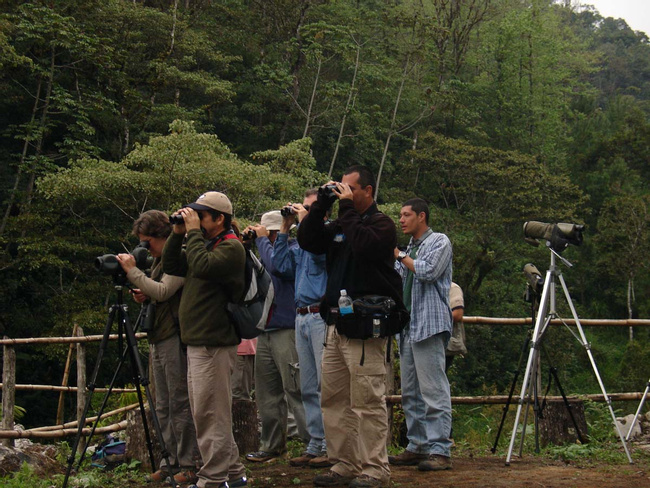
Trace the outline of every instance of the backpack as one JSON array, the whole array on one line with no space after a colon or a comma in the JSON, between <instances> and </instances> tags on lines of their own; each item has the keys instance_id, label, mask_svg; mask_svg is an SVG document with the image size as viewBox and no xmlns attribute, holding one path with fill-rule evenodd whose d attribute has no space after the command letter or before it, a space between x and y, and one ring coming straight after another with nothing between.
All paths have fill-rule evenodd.
<instances>
[{"instance_id":1,"label":"backpack","mask_svg":"<svg viewBox=\"0 0 650 488\"><path fill-rule=\"evenodd\" d=\"M240 339L253 339L262 333L271 317L274 297L274 289L270 275L258 258L250 250L246 248L245 277L245 295L240 301L228 303L227 310L230 317L235 326L236 331Z\"/></svg>"}]
</instances>

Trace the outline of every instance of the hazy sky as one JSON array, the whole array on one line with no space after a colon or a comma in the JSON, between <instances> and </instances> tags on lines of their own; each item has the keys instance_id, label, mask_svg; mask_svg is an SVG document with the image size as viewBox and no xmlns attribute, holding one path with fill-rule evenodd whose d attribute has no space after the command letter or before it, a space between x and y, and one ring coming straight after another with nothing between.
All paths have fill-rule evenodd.
<instances>
[{"instance_id":1,"label":"hazy sky","mask_svg":"<svg viewBox=\"0 0 650 488\"><path fill-rule=\"evenodd\" d=\"M593 5L603 17L623 18L632 29L642 31L650 36L650 0L574 0L575 4L579 3L582 5Z\"/></svg>"}]
</instances>

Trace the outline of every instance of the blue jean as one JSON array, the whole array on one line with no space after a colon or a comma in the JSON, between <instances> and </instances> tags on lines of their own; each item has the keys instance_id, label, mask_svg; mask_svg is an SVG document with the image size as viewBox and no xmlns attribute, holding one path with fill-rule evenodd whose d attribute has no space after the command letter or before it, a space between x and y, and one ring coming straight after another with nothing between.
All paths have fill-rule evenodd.
<instances>
[{"instance_id":1,"label":"blue jean","mask_svg":"<svg viewBox=\"0 0 650 488\"><path fill-rule=\"evenodd\" d=\"M298 354L300 371L301 397L305 412L306 427L310 439L306 449L307 453L318 456L322 454L326 449L321 403L321 367L326 328L326 324L318 313L309 313L304 315L297 314L295 323L296 337L296 349Z\"/></svg>"},{"instance_id":2,"label":"blue jean","mask_svg":"<svg viewBox=\"0 0 650 488\"><path fill-rule=\"evenodd\" d=\"M449 333L440 333L419 342L408 342L404 334L400 334L399 346L400 352L402 403L407 425L408 451L421 454L435 454L450 457L451 442L450 437L452 420L450 386L445 371L445 350L449 337Z\"/></svg>"}]
</instances>

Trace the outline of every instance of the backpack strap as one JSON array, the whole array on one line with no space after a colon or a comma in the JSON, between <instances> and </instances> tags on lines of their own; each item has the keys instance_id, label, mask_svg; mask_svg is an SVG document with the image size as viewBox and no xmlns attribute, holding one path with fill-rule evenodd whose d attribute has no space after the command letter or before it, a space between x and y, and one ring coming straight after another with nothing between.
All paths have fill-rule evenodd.
<instances>
[{"instance_id":1,"label":"backpack strap","mask_svg":"<svg viewBox=\"0 0 650 488\"><path fill-rule=\"evenodd\" d=\"M233 230L231 229L227 229L206 243L206 248L213 251L216 246L225 240L230 239L238 239Z\"/></svg>"}]
</instances>

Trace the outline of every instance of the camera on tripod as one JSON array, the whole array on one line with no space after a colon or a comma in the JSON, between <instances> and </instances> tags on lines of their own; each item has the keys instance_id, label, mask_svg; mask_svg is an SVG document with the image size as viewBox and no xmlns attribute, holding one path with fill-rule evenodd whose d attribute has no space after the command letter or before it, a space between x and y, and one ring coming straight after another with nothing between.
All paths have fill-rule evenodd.
<instances>
[{"instance_id":1,"label":"camera on tripod","mask_svg":"<svg viewBox=\"0 0 650 488\"><path fill-rule=\"evenodd\" d=\"M122 284L126 283L126 275L119 262L116 255L112 254L105 254L96 258L94 263L95 267L100 273L111 276L117 284ZM141 241L131 252L135 259L136 267L144 271L150 268L152 260L148 252L149 246L149 241Z\"/></svg>"},{"instance_id":2,"label":"camera on tripod","mask_svg":"<svg viewBox=\"0 0 650 488\"><path fill-rule=\"evenodd\" d=\"M562 252L571 244L578 246L582 244L584 225L569 223L560 223L554 224L535 221L529 221L524 223L523 227L524 233L524 240L528 243L534 246L540 245L537 239L542 239L547 241L549 247L558 253Z\"/></svg>"}]
</instances>

